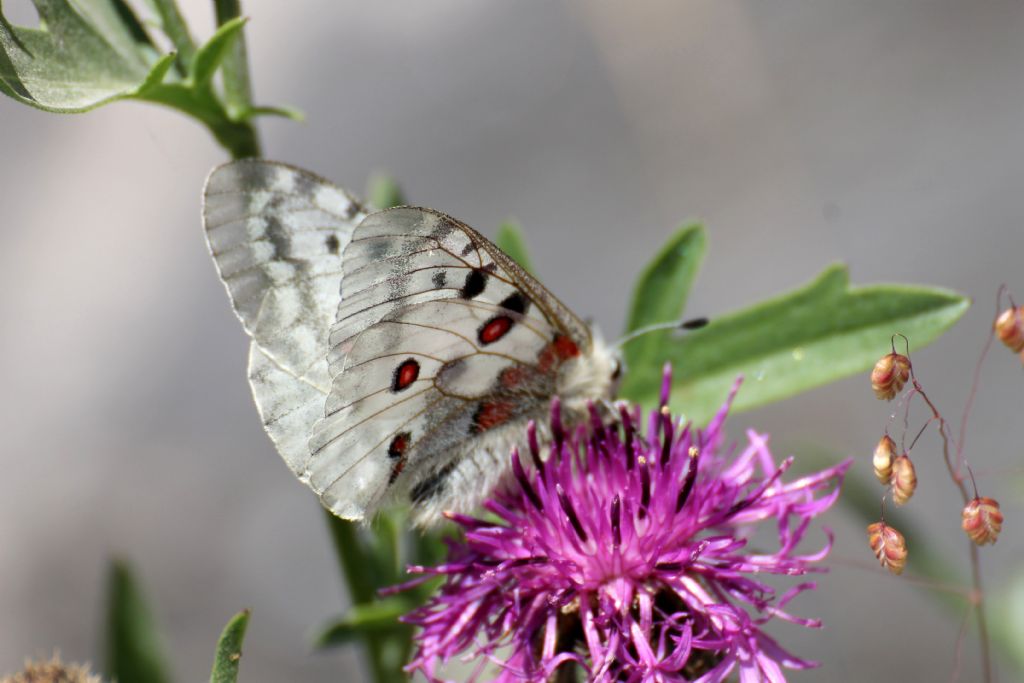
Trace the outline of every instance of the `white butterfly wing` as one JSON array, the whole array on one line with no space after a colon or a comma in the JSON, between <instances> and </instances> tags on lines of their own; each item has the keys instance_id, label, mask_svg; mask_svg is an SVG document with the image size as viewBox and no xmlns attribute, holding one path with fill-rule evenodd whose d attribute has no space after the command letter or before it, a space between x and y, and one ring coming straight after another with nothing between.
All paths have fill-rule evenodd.
<instances>
[{"instance_id":1,"label":"white butterfly wing","mask_svg":"<svg viewBox=\"0 0 1024 683\"><path fill-rule=\"evenodd\" d=\"M301 473L308 455L307 439L314 422L323 416L323 400L331 385L326 357L330 329L340 301L342 255L358 222L366 215L359 203L336 186L310 173L282 164L259 160L241 160L217 168L209 176L204 191L204 223L208 245L237 315L251 339L249 375L254 397L266 429L293 471Z\"/></svg>"},{"instance_id":2,"label":"white butterfly wing","mask_svg":"<svg viewBox=\"0 0 1024 683\"><path fill-rule=\"evenodd\" d=\"M310 443L311 458L305 477L333 512L347 518L362 518L389 498L405 494L431 513L418 515L422 522L453 500L447 488L461 467L479 468L469 500L473 503L496 483L504 469L506 439L483 438L521 429L525 420L542 415L555 391L560 365L590 350L589 330L537 282L475 231L438 212L403 207L371 215L358 227L345 255L343 298L331 337L330 363L333 383L324 418L315 428ZM464 457L473 450L483 454L473 459ZM495 460L490 467L480 467L489 457Z\"/></svg>"}]
</instances>

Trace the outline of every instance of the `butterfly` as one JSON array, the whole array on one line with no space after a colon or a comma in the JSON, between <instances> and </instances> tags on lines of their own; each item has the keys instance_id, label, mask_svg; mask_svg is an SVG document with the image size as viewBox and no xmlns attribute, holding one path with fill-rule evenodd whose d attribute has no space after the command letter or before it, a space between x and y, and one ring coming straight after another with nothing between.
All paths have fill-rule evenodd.
<instances>
[{"instance_id":1,"label":"butterfly","mask_svg":"<svg viewBox=\"0 0 1024 683\"><path fill-rule=\"evenodd\" d=\"M612 397L621 365L616 352L530 274L478 232L446 214L430 209L404 206L373 212L344 190L314 174L289 165L262 160L240 160L213 169L204 188L203 219L209 249L239 319L251 339L247 377L265 429L290 469L320 496L322 504L343 519L367 519L390 502L410 501L413 521L425 527L442 518L443 511L469 512L506 477L510 448L522 445L530 419L543 425L552 398L558 395L567 425L585 420L591 402L603 404Z\"/></svg>"}]
</instances>

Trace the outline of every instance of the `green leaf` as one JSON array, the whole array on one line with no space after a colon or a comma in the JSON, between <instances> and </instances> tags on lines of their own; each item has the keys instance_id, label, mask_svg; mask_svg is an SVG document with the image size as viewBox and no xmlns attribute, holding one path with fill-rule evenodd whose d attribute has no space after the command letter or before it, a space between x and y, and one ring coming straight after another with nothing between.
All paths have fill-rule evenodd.
<instances>
[{"instance_id":1,"label":"green leaf","mask_svg":"<svg viewBox=\"0 0 1024 683\"><path fill-rule=\"evenodd\" d=\"M500 227L495 240L495 244L528 272L533 273L533 268L529 256L521 226L512 221L505 221Z\"/></svg>"},{"instance_id":2,"label":"green leaf","mask_svg":"<svg viewBox=\"0 0 1024 683\"><path fill-rule=\"evenodd\" d=\"M739 411L783 398L870 368L890 347L890 335L900 332L910 338L911 348L919 348L935 339L961 317L970 303L965 297L947 290L904 285L879 285L849 289L847 268L837 265L827 269L815 280L803 288L743 310L717 318L705 327L664 345L631 368L622 392L625 397L649 403L656 402L663 361L671 361L674 372L672 408L698 423L708 420L723 402L737 376L746 376L733 408Z\"/></svg>"},{"instance_id":3,"label":"green leaf","mask_svg":"<svg viewBox=\"0 0 1024 683\"><path fill-rule=\"evenodd\" d=\"M242 654L242 645L250 617L250 610L243 610L234 616L228 623L222 632L217 644L210 680L211 683L236 683Z\"/></svg>"},{"instance_id":4,"label":"green leaf","mask_svg":"<svg viewBox=\"0 0 1024 683\"><path fill-rule=\"evenodd\" d=\"M110 568L108 584L107 630L106 637L106 678L121 681L144 681L148 683L168 683L170 679L161 647L159 635L150 611L129 567L124 562L114 561Z\"/></svg>"},{"instance_id":5,"label":"green leaf","mask_svg":"<svg viewBox=\"0 0 1024 683\"><path fill-rule=\"evenodd\" d=\"M234 44L239 38L248 19L237 17L221 25L214 34L196 53L191 65L190 77L195 87L200 88L208 87L211 80Z\"/></svg>"},{"instance_id":6,"label":"green leaf","mask_svg":"<svg viewBox=\"0 0 1024 683\"><path fill-rule=\"evenodd\" d=\"M706 248L706 235L703 225L696 224L680 228L642 272L635 287L626 332L631 333L641 328L660 323L681 321L688 295L704 256ZM653 357L671 336L669 330L643 334L623 346L626 368L642 365L643 360Z\"/></svg>"},{"instance_id":7,"label":"green leaf","mask_svg":"<svg viewBox=\"0 0 1024 683\"><path fill-rule=\"evenodd\" d=\"M23 103L53 112L82 112L111 101L135 95L154 67L162 67L163 63L138 21L124 3L116 0L84 0L73 6L66 0L34 0L43 28L16 27L5 20L0 21L0 90Z\"/></svg>"},{"instance_id":8,"label":"green leaf","mask_svg":"<svg viewBox=\"0 0 1024 683\"><path fill-rule=\"evenodd\" d=\"M405 205L406 201L399 185L390 176L383 174L376 174L369 179L367 196L369 205L378 209L385 209Z\"/></svg>"},{"instance_id":9,"label":"green leaf","mask_svg":"<svg viewBox=\"0 0 1024 683\"><path fill-rule=\"evenodd\" d=\"M312 640L314 647L318 649L333 647L364 638L380 639L382 635L411 630L408 626L398 621L400 617L414 608L417 604L405 596L391 596L372 603L352 606L344 616L322 627L314 636Z\"/></svg>"}]
</instances>

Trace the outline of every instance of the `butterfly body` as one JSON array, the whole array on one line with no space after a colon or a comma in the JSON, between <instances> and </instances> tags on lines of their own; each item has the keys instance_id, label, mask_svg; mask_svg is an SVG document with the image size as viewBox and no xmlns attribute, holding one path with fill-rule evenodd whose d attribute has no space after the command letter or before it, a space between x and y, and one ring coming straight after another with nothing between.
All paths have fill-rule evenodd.
<instances>
[{"instance_id":1,"label":"butterfly body","mask_svg":"<svg viewBox=\"0 0 1024 683\"><path fill-rule=\"evenodd\" d=\"M618 359L570 310L482 235L447 215L429 209L402 207L371 213L343 191L305 171L269 162L244 160L215 169L206 185L204 215L211 252L240 319L252 338L249 375L255 399L266 429L291 469L320 496L324 505L343 518L363 519L391 500L409 500L417 523L431 524L446 510L467 511L480 502L505 476L510 448L521 443L527 421L544 417L553 396L560 396L567 423L585 419L588 402L611 398Z\"/></svg>"}]
</instances>

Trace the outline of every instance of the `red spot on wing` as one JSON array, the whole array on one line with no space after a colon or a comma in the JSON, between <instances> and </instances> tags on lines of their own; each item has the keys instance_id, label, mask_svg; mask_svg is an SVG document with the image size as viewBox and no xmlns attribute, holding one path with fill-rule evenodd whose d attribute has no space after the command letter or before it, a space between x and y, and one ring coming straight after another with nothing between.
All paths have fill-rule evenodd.
<instances>
[{"instance_id":1,"label":"red spot on wing","mask_svg":"<svg viewBox=\"0 0 1024 683\"><path fill-rule=\"evenodd\" d=\"M581 355L578 346L568 337L564 335L560 335L555 338L554 343L555 351L559 359L563 361Z\"/></svg>"},{"instance_id":2,"label":"red spot on wing","mask_svg":"<svg viewBox=\"0 0 1024 683\"><path fill-rule=\"evenodd\" d=\"M411 441L411 434L408 432L403 432L394 436L388 448L388 455L394 462L389 478L389 485L393 484L403 470L406 462L405 453Z\"/></svg>"},{"instance_id":3,"label":"red spot on wing","mask_svg":"<svg viewBox=\"0 0 1024 683\"><path fill-rule=\"evenodd\" d=\"M420 369L419 363L415 359L409 358L401 363L396 369L394 375L392 389L394 391L400 391L411 385L418 377Z\"/></svg>"},{"instance_id":4,"label":"red spot on wing","mask_svg":"<svg viewBox=\"0 0 1024 683\"><path fill-rule=\"evenodd\" d=\"M527 368L520 365L516 365L505 368L500 374L499 381L502 387L506 389L512 389L522 385L527 376Z\"/></svg>"},{"instance_id":5,"label":"red spot on wing","mask_svg":"<svg viewBox=\"0 0 1024 683\"><path fill-rule=\"evenodd\" d=\"M543 373L548 373L552 371L556 363L560 363L571 358L579 356L580 352L578 346L568 337L564 335L559 335L542 349L538 357L538 368Z\"/></svg>"},{"instance_id":6,"label":"red spot on wing","mask_svg":"<svg viewBox=\"0 0 1024 683\"><path fill-rule=\"evenodd\" d=\"M410 442L410 434L406 431L395 436L389 445L388 452L389 457L393 458L401 458L404 454Z\"/></svg>"},{"instance_id":7,"label":"red spot on wing","mask_svg":"<svg viewBox=\"0 0 1024 683\"><path fill-rule=\"evenodd\" d=\"M501 339L511 328L513 324L513 320L508 316L503 315L491 319L481 327L478 334L478 338L482 345L487 345L493 343Z\"/></svg>"},{"instance_id":8,"label":"red spot on wing","mask_svg":"<svg viewBox=\"0 0 1024 683\"><path fill-rule=\"evenodd\" d=\"M512 417L514 410L514 404L507 401L490 401L480 403L473 417L472 429L476 432L485 432L506 422Z\"/></svg>"}]
</instances>

